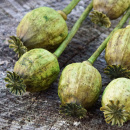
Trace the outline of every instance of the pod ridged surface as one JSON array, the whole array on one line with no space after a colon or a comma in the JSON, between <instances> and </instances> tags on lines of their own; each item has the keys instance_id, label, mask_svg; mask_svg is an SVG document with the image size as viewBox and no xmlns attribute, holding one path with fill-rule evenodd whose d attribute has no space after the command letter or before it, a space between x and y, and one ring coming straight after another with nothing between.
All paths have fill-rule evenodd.
<instances>
[{"instance_id":1,"label":"pod ridged surface","mask_svg":"<svg viewBox=\"0 0 130 130\"><path fill-rule=\"evenodd\" d=\"M125 110L128 112L130 112L130 79L124 78L118 78L110 82L106 88L105 89L103 93L102 100L102 106L104 106L108 104L109 104L109 100L117 101L118 99L120 102L120 104L125 106ZM129 118L130 120L130 115Z\"/></svg>"},{"instance_id":2,"label":"pod ridged surface","mask_svg":"<svg viewBox=\"0 0 130 130\"><path fill-rule=\"evenodd\" d=\"M42 49L32 49L23 55L16 63L14 68L14 72L18 74L20 77L24 79L24 83L25 83L27 87L27 91L34 92L35 92L47 89L50 85L57 77L59 73L60 70L59 65L57 59L53 54L46 50Z\"/></svg>"},{"instance_id":3,"label":"pod ridged surface","mask_svg":"<svg viewBox=\"0 0 130 130\"><path fill-rule=\"evenodd\" d=\"M130 5L130 0L93 0L93 6L94 10L96 10L105 14L112 20L117 18L121 16L126 10Z\"/></svg>"},{"instance_id":4,"label":"pod ridged surface","mask_svg":"<svg viewBox=\"0 0 130 130\"><path fill-rule=\"evenodd\" d=\"M41 7L36 9L35 9L25 15L21 21L17 28L17 36L21 39L23 43L28 49L39 48L43 48L49 50L53 50L57 48L60 44L66 37L68 34L68 28L65 21L61 15L56 11L55 10L48 7Z\"/></svg>"},{"instance_id":5,"label":"pod ridged surface","mask_svg":"<svg viewBox=\"0 0 130 130\"><path fill-rule=\"evenodd\" d=\"M106 61L108 65L121 65L126 68L130 70L130 26L127 27L123 29L120 29L113 34L113 35L107 44L105 56Z\"/></svg>"},{"instance_id":6,"label":"pod ridged surface","mask_svg":"<svg viewBox=\"0 0 130 130\"><path fill-rule=\"evenodd\" d=\"M88 108L92 106L95 102L99 96L102 87L102 83L101 76L97 69L96 69L91 65L87 62L82 62L84 63L74 63L67 66L66 67L63 71L60 78L58 90L58 94L61 100L62 105L64 105L67 103L77 103L86 108Z\"/></svg>"}]
</instances>

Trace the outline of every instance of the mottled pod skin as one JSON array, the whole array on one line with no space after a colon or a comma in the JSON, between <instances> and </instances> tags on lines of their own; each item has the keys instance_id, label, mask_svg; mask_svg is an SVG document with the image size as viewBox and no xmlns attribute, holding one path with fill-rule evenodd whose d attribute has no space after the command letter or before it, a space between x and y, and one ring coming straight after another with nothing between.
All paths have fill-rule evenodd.
<instances>
[{"instance_id":1,"label":"mottled pod skin","mask_svg":"<svg viewBox=\"0 0 130 130\"><path fill-rule=\"evenodd\" d=\"M60 44L65 39L68 34L68 28L66 23L62 16L56 11L54 9L47 7L41 7L36 9L35 9L25 15L21 21L17 28L17 37L19 37L21 39L23 43L29 50L35 48L43 48L51 51L57 48Z\"/></svg>"},{"instance_id":2,"label":"mottled pod skin","mask_svg":"<svg viewBox=\"0 0 130 130\"><path fill-rule=\"evenodd\" d=\"M109 124L111 120L113 123L113 125L117 123L118 124L122 125L124 124L120 121L122 120L124 122L128 120L130 120L130 79L124 78L118 78L116 79L115 79L109 83L107 87L105 89L103 93L102 99L101 103L102 101L102 109L104 106L105 108L107 104L108 105L107 109L105 110L106 114L105 118L106 117L112 117L110 121L110 118L109 118L108 122ZM118 101L118 105L116 107L116 103L114 107L110 107L110 109L108 109L108 108L110 105L110 100L114 102L114 104L117 100ZM110 111L108 113L108 110L112 110ZM113 118L117 117L116 118L116 119ZM122 106L124 107L121 107Z\"/></svg>"},{"instance_id":3,"label":"mottled pod skin","mask_svg":"<svg viewBox=\"0 0 130 130\"><path fill-rule=\"evenodd\" d=\"M62 73L60 78L58 90L58 94L60 98L62 105L64 105L70 103L75 103L80 105L85 108L88 108L92 106L98 98L102 87L102 83L101 76L97 69L94 68L89 62L85 61L86 62L78 63L74 63L67 66L65 68Z\"/></svg>"},{"instance_id":4,"label":"mottled pod skin","mask_svg":"<svg viewBox=\"0 0 130 130\"><path fill-rule=\"evenodd\" d=\"M105 14L110 18L108 19L114 20L112 19L116 19L122 15L130 5L130 0L93 0L93 6L94 10L96 10Z\"/></svg>"},{"instance_id":5,"label":"mottled pod skin","mask_svg":"<svg viewBox=\"0 0 130 130\"><path fill-rule=\"evenodd\" d=\"M59 73L60 70L57 58L51 53L49 51L42 49L33 49L23 54L23 55L16 63L14 67L14 72L18 74L20 77L24 79L24 83L26 84L26 90L30 92L36 92L47 89L50 85L57 77Z\"/></svg>"},{"instance_id":6,"label":"mottled pod skin","mask_svg":"<svg viewBox=\"0 0 130 130\"><path fill-rule=\"evenodd\" d=\"M105 56L106 61L108 65L121 65L126 68L130 70L130 26L127 27L123 29L120 29L113 34L113 35L107 44Z\"/></svg>"}]
</instances>

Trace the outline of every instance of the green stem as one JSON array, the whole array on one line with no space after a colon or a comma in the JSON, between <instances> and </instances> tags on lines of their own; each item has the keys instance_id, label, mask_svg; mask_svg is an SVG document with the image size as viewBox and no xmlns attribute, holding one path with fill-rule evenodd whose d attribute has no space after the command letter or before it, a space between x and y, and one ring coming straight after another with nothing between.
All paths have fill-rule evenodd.
<instances>
[{"instance_id":1,"label":"green stem","mask_svg":"<svg viewBox=\"0 0 130 130\"><path fill-rule=\"evenodd\" d=\"M118 24L114 29L104 41L93 54L88 60L92 65L98 57L105 48L109 40L115 31L123 27L124 23L126 22L130 15L130 8L129 8Z\"/></svg>"},{"instance_id":2,"label":"green stem","mask_svg":"<svg viewBox=\"0 0 130 130\"><path fill-rule=\"evenodd\" d=\"M72 0L69 5L62 10L67 16L73 9L74 7L75 9L75 7L79 2L81 0Z\"/></svg>"},{"instance_id":3,"label":"green stem","mask_svg":"<svg viewBox=\"0 0 130 130\"><path fill-rule=\"evenodd\" d=\"M54 56L55 54L58 58L60 56L65 49L66 47L69 43L73 37L76 33L80 26L84 20L88 15L90 11L91 11L93 6L92 1L85 10L77 21L74 25L67 37L58 48L54 53Z\"/></svg>"}]
</instances>

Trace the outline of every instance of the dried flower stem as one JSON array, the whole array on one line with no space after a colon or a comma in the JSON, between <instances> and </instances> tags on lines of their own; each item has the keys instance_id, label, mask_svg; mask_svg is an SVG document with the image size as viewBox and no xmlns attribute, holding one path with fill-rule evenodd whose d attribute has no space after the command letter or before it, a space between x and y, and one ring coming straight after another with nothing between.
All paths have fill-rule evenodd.
<instances>
[{"instance_id":1,"label":"dried flower stem","mask_svg":"<svg viewBox=\"0 0 130 130\"><path fill-rule=\"evenodd\" d=\"M88 15L90 11L91 11L93 6L92 1L87 7L80 17L74 25L67 37L58 48L54 53L54 56L55 54L58 58L60 56L65 49L66 47L69 43L73 37L76 33L82 23Z\"/></svg>"},{"instance_id":2,"label":"dried flower stem","mask_svg":"<svg viewBox=\"0 0 130 130\"><path fill-rule=\"evenodd\" d=\"M72 0L69 5L62 10L67 16L75 7L79 2L81 0Z\"/></svg>"},{"instance_id":3,"label":"dried flower stem","mask_svg":"<svg viewBox=\"0 0 130 130\"><path fill-rule=\"evenodd\" d=\"M112 36L115 31L123 27L124 23L126 22L130 15L130 6L129 8L122 18L118 24L114 29L104 41L99 47L88 60L92 65L98 57L105 48L109 40Z\"/></svg>"}]
</instances>

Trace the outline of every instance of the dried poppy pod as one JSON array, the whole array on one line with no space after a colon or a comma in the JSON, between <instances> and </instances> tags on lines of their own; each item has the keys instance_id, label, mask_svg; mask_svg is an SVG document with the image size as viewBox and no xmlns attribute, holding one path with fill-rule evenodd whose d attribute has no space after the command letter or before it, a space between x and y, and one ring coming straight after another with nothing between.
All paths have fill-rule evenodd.
<instances>
[{"instance_id":1,"label":"dried poppy pod","mask_svg":"<svg viewBox=\"0 0 130 130\"><path fill-rule=\"evenodd\" d=\"M109 27L111 26L111 24L110 20L113 20L119 18L127 9L130 5L130 0L93 0L93 6L94 10L90 16L93 23L98 24L102 26Z\"/></svg>"},{"instance_id":2,"label":"dried poppy pod","mask_svg":"<svg viewBox=\"0 0 130 130\"><path fill-rule=\"evenodd\" d=\"M33 49L22 55L22 56L16 63L14 67L14 73L8 72L6 79L4 80L10 83L6 85L8 89L9 87L10 89L10 91L15 94L19 94L20 95L26 91L26 90L30 92L36 92L47 89L50 85L56 79L58 75L60 70L58 61L55 55L44 49Z\"/></svg>"},{"instance_id":3,"label":"dried poppy pod","mask_svg":"<svg viewBox=\"0 0 130 130\"><path fill-rule=\"evenodd\" d=\"M66 37L68 34L68 28L66 23L62 16L56 11L54 9L47 7L42 7L35 9L30 12L26 14L19 24L17 28L17 37L13 36L9 37L12 39L8 41L13 44L10 44L10 48L16 48L16 50L15 51L19 53L19 57L27 50L29 50L35 48L42 48L46 49L50 51L55 50L62 42ZM27 48L25 51L25 47Z\"/></svg>"},{"instance_id":4,"label":"dried poppy pod","mask_svg":"<svg viewBox=\"0 0 130 130\"><path fill-rule=\"evenodd\" d=\"M10 91L15 94L20 94L20 95L27 91L32 92L36 92L44 90L48 88L51 83L55 80L59 72L59 65L57 59L62 53L73 37L78 30L80 26L89 13L92 9L92 2L91 2L74 25L72 29L67 37L53 54L46 50L41 48L33 49L29 51L22 55L18 61L16 63L14 68L14 72L8 72L7 76L4 81L8 82L7 87L8 88L10 88Z\"/></svg>"},{"instance_id":5,"label":"dried poppy pod","mask_svg":"<svg viewBox=\"0 0 130 130\"><path fill-rule=\"evenodd\" d=\"M104 114L106 122L108 123L112 122L112 125L116 125L116 124L120 126L124 124L123 123L127 121L128 120L130 120L130 79L124 78L118 78L116 79L115 79L109 83L107 87L105 88L102 98L102 107L99 109L102 111L104 111Z\"/></svg>"},{"instance_id":6,"label":"dried poppy pod","mask_svg":"<svg viewBox=\"0 0 130 130\"><path fill-rule=\"evenodd\" d=\"M105 56L106 61L108 65L106 69L105 68L105 73L109 75L110 75L111 78L125 77L129 78L130 76L130 26L127 26L127 27L123 29L119 29L119 30L115 32L107 44Z\"/></svg>"},{"instance_id":7,"label":"dried poppy pod","mask_svg":"<svg viewBox=\"0 0 130 130\"><path fill-rule=\"evenodd\" d=\"M15 36L11 36L9 42L10 43L11 43L9 47L14 49L15 52L18 53L18 58L28 50L36 48L43 48L48 50L52 52L54 52L57 48L64 40L67 37L68 33L68 28L65 20L67 19L67 16L78 3L81 0L73 0L61 11L57 11L51 8L47 7L40 7L33 10L26 14L23 18L19 24L17 28L16 37Z\"/></svg>"},{"instance_id":8,"label":"dried poppy pod","mask_svg":"<svg viewBox=\"0 0 130 130\"><path fill-rule=\"evenodd\" d=\"M85 108L88 108L92 106L97 99L100 93L101 87L101 76L97 69L95 69L92 65L101 53L105 48L107 43L111 37L114 32L120 28L122 28L122 27L129 17L130 15L130 9L129 9L112 32L110 34L98 48L88 60L82 63L75 63L71 64L66 67L65 68L62 73L59 81L58 94L60 98L61 102L61 112L66 114L67 115L75 116L80 118L84 117L87 111Z\"/></svg>"},{"instance_id":9,"label":"dried poppy pod","mask_svg":"<svg viewBox=\"0 0 130 130\"><path fill-rule=\"evenodd\" d=\"M82 118L82 117L86 116L87 108L91 107L96 101L98 98L102 87L102 83L101 76L97 69L92 66L88 61L85 61L81 63L74 63L67 66L65 68L62 73L59 81L58 94L60 98L61 102L61 112L66 113L66 115L69 115L78 117Z\"/></svg>"}]
</instances>

